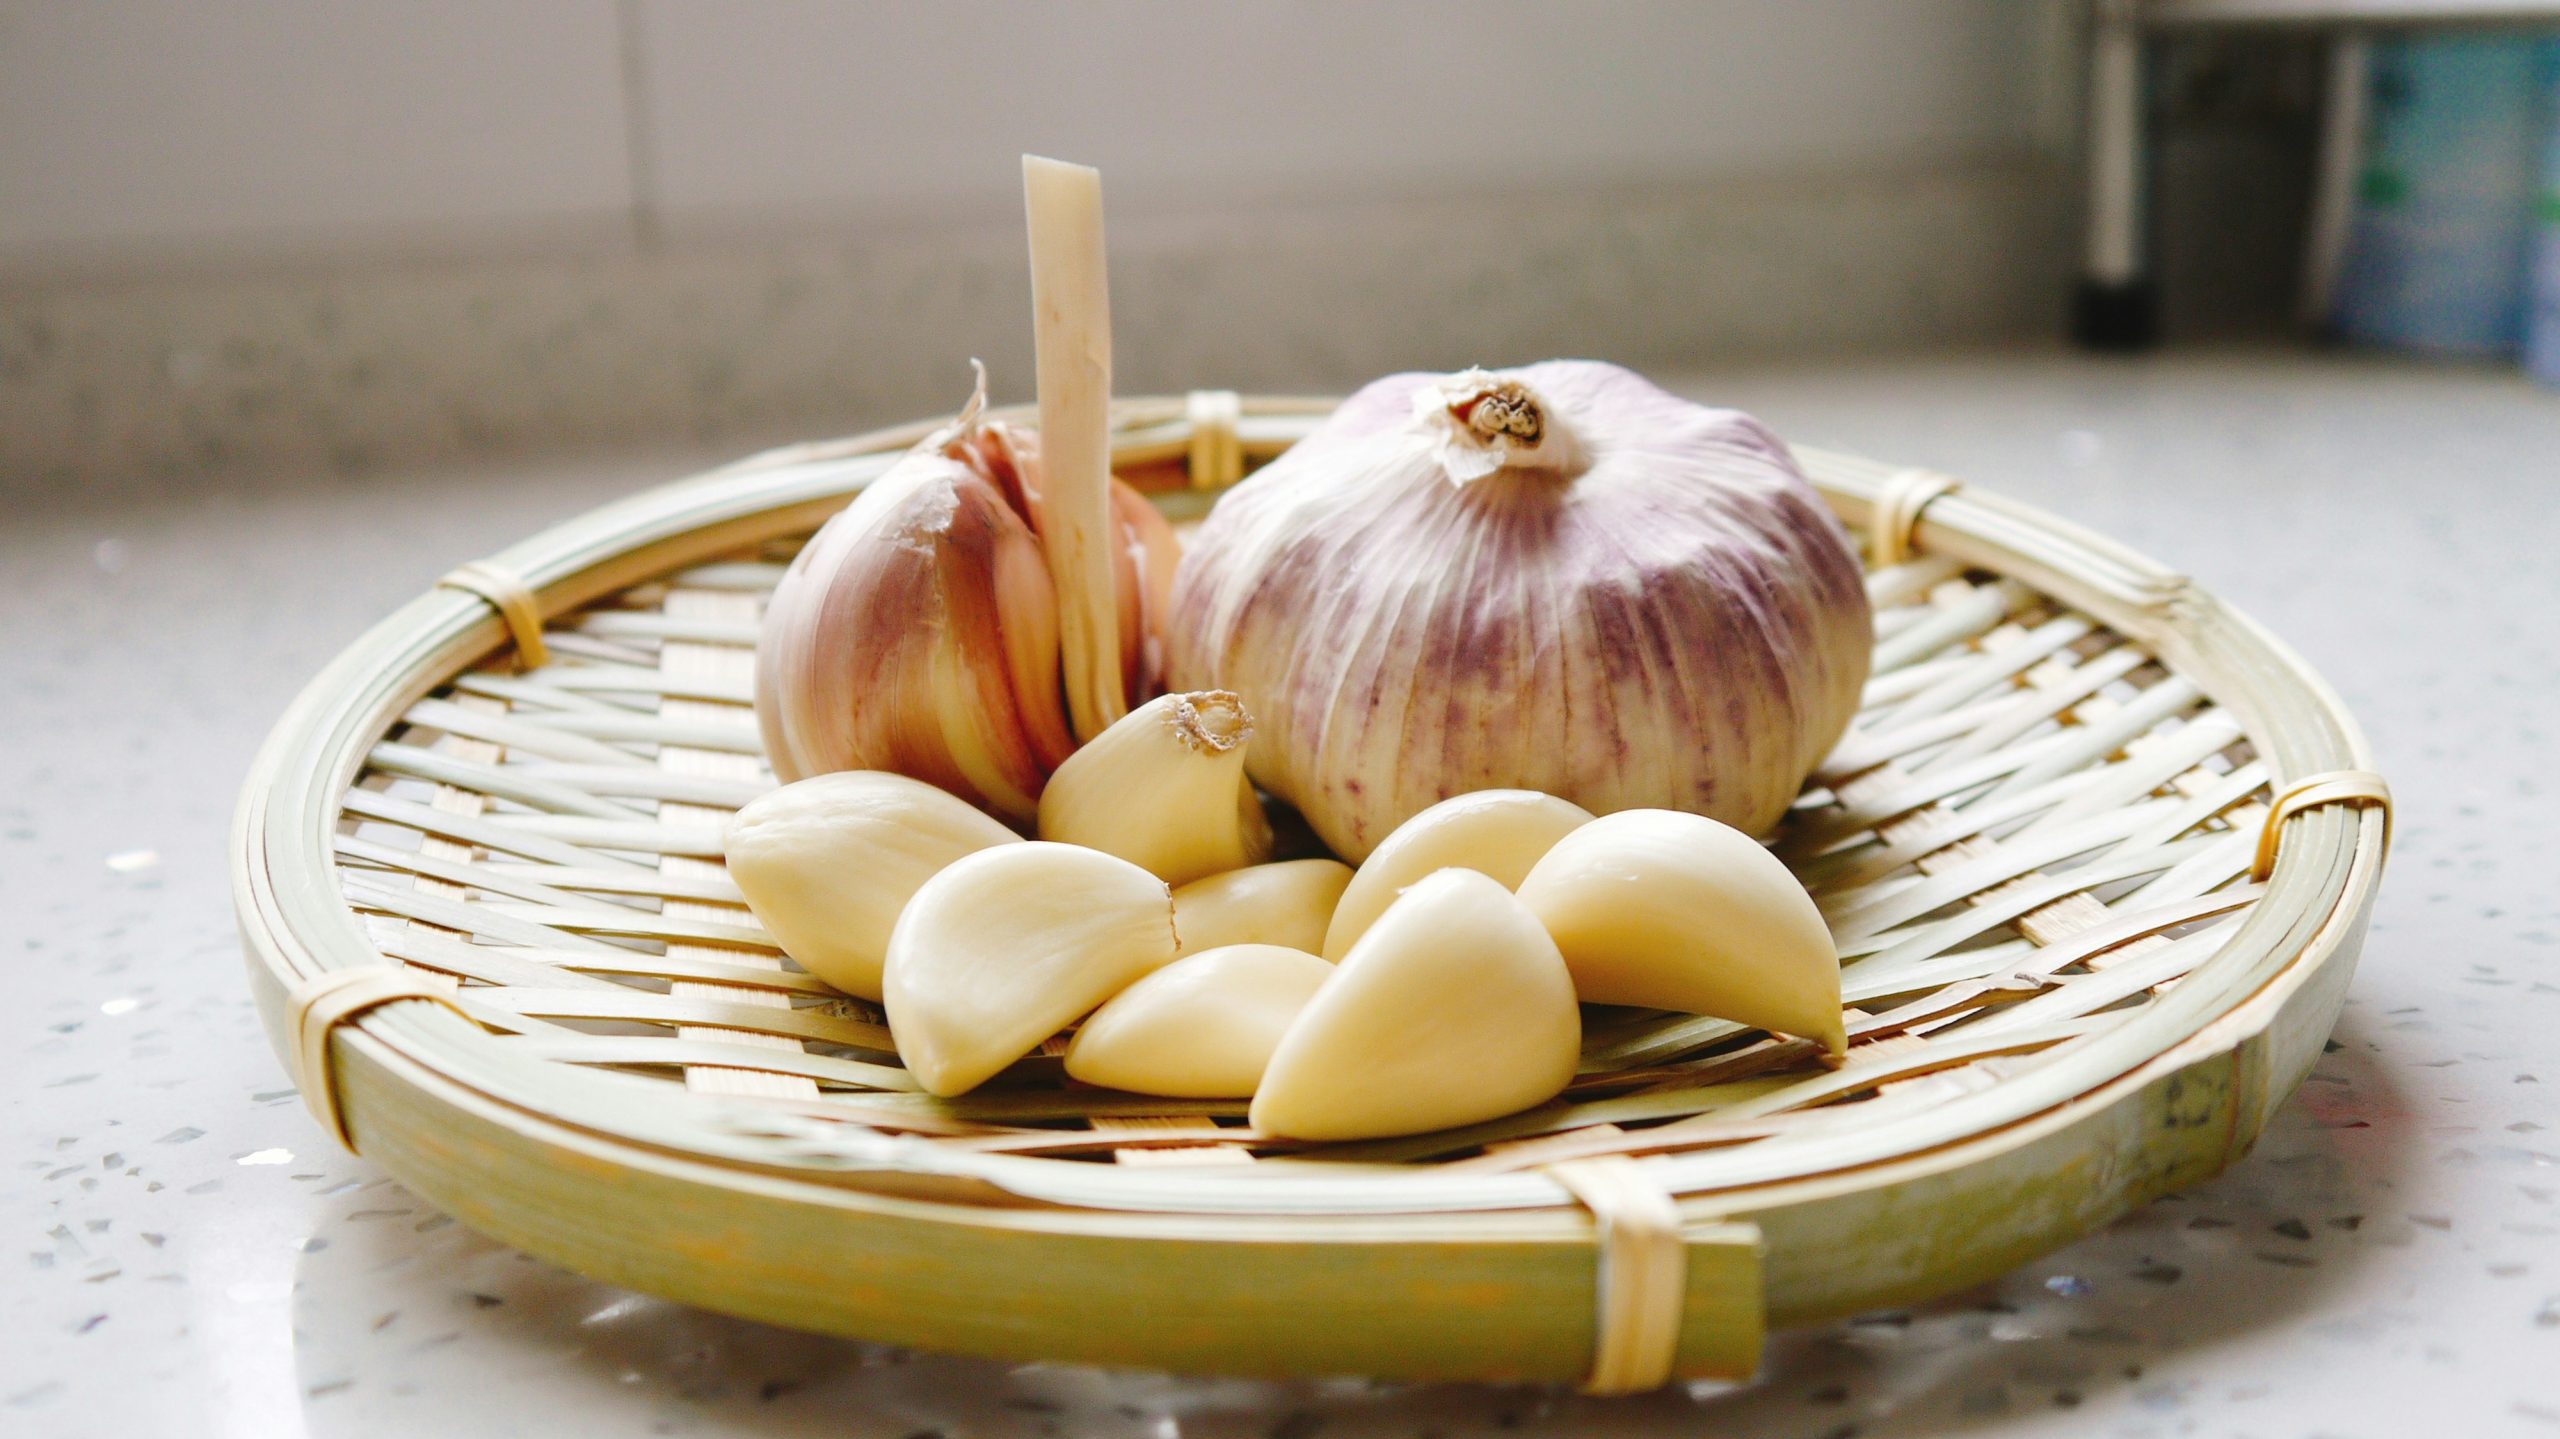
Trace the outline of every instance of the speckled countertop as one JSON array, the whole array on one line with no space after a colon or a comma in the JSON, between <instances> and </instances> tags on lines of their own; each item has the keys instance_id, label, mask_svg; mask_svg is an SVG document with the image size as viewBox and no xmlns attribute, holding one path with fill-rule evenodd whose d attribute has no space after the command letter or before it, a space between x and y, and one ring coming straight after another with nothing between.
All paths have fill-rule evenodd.
<instances>
[{"instance_id":1,"label":"speckled countertop","mask_svg":"<svg viewBox=\"0 0 2560 1439\"><path fill-rule=\"evenodd\" d=\"M1968 1295L1779 1338L1759 1382L1601 1403L1550 1390L1217 1382L956 1360L803 1336L685 1309L572 1276L474 1237L323 1139L292 1095L246 1000L224 889L222 841L235 786L261 734L303 679L370 620L453 564L579 509L722 456L694 453L346 479L204 481L142 506L14 505L0 526L0 943L10 977L0 1031L0 1435L687 1434L1034 1436L1620 1434L2560 1435L2560 901L2549 790L2560 707L2560 398L2494 372L2259 352L2121 364L2033 353L1743 370L1691 378L1691 392L1758 410L1791 437L1937 466L2061 511L2184 569L2252 611L2323 670L2370 731L2401 800L2397 852L2333 1051L2248 1160L2223 1177Z\"/></svg>"}]
</instances>

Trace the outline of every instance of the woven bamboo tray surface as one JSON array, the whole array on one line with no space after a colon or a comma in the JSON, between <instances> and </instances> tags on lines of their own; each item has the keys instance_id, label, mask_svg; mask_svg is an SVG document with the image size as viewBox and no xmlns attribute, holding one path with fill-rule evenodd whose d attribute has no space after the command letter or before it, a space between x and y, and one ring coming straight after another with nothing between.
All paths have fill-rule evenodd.
<instances>
[{"instance_id":1,"label":"woven bamboo tray surface","mask_svg":"<svg viewBox=\"0 0 2560 1439\"><path fill-rule=\"evenodd\" d=\"M1555 1103L1462 1130L1365 1143L1306 1144L1257 1136L1241 1104L1116 1095L1065 1081L1058 1040L972 1095L935 1099L907 1077L878 1007L834 993L784 957L742 904L719 859L724 818L771 785L751 708L759 610L801 537L913 436L906 431L770 455L628 505L535 566L501 557L405 615L396 653L352 654L304 700L303 739L252 782L244 921L297 980L393 962L377 993L438 998L364 1012L364 1027L473 1093L639 1147L756 1174L953 1203L1308 1219L1573 1209L1572 1162L1625 1155L1702 1225L1767 1186L1855 1183L1858 1171L2033 1121L2161 1062L2268 988L2370 891L2383 816L2352 804L2305 804L2271 830L2270 803L2296 779L2363 765L2361 742L2309 675L2207 595L2137 556L1941 478L1808 451L1807 470L1868 547L1877 647L1859 718L1771 842L1814 894L1839 943L1850 1050L1832 1067L1810 1045L1695 1016L1593 1010L1579 1076ZM1167 499L1176 514L1310 425L1318 403L1126 405L1123 470L1204 484ZM326 1000L306 1085L337 1123ZM2272 876L2259 862L2262 837L2279 837Z\"/></svg>"}]
</instances>

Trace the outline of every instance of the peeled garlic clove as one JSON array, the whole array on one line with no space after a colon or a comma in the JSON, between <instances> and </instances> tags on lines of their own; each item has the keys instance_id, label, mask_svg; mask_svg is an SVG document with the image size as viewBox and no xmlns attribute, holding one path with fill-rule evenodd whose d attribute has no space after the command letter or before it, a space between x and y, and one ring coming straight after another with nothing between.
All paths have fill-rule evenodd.
<instances>
[{"instance_id":1,"label":"peeled garlic clove","mask_svg":"<svg viewBox=\"0 0 2560 1439\"><path fill-rule=\"evenodd\" d=\"M1406 886L1442 868L1464 868L1484 874L1512 890L1556 841L1592 818L1589 812L1567 801L1529 790L1483 790L1449 799L1424 810L1395 829L1363 863L1334 911L1321 953L1338 961Z\"/></svg>"},{"instance_id":2,"label":"peeled garlic clove","mask_svg":"<svg viewBox=\"0 0 2560 1439\"><path fill-rule=\"evenodd\" d=\"M1035 842L994 847L959 859L919 887L891 932L882 987L889 1025L904 1063L928 1092L955 1096L975 1087L1108 998L1176 957L1170 895L1165 884L1129 862L1077 846Z\"/></svg>"},{"instance_id":3,"label":"peeled garlic clove","mask_svg":"<svg viewBox=\"0 0 2560 1439\"><path fill-rule=\"evenodd\" d=\"M838 990L875 1001L882 995L882 968L893 926L911 896L932 876L966 854L1019 841L1019 836L960 799L919 780L880 771L850 771L817 776L777 788L742 807L729 823L724 844L728 871L760 923L794 961Z\"/></svg>"},{"instance_id":4,"label":"peeled garlic clove","mask_svg":"<svg viewBox=\"0 0 2560 1439\"><path fill-rule=\"evenodd\" d=\"M1067 1074L1086 1083L1147 1094L1189 1098L1243 1098L1254 1094L1270 1057L1293 1020L1334 972L1333 967L1310 953L1270 944L1237 944L1191 953L1144 977L1104 1004L1078 1031L1064 1058Z\"/></svg>"},{"instance_id":5,"label":"peeled garlic clove","mask_svg":"<svg viewBox=\"0 0 2560 1439\"><path fill-rule=\"evenodd\" d=\"M1812 899L1781 861L1740 831L1701 816L1658 810L1634 810L1600 817L1557 842L1520 885L1517 898L1553 935L1583 1001L1697 1013L1821 1041L1835 1054L1845 1050L1838 956L1833 940Z\"/></svg>"},{"instance_id":6,"label":"peeled garlic clove","mask_svg":"<svg viewBox=\"0 0 2560 1439\"><path fill-rule=\"evenodd\" d=\"M1352 396L1310 436L1226 493L1189 542L1174 584L1169 684L1236 691L1259 722L1249 766L1262 789L1298 808L1335 854L1358 863L1405 820L1450 794L1513 787L1557 795L1598 813L1653 805L1707 814L1757 833L1774 823L1853 717L1871 659L1872 627L1861 568L1842 530L1778 439L1748 415L1691 404L1612 364L1559 360L1500 372L1388 376Z\"/></svg>"},{"instance_id":7,"label":"peeled garlic clove","mask_svg":"<svg viewBox=\"0 0 2560 1439\"><path fill-rule=\"evenodd\" d=\"M1274 1052L1250 1111L1253 1127L1267 1134L1313 1140L1344 1140L1416 1133L1490 1119L1539 1104L1561 1092L1579 1063L1580 1017L1570 976L1553 940L1499 882L1467 870L1443 870L1409 887L1340 962L1335 977L1310 1002Z\"/></svg>"},{"instance_id":8,"label":"peeled garlic clove","mask_svg":"<svg viewBox=\"0 0 2560 1439\"><path fill-rule=\"evenodd\" d=\"M1130 712L1069 757L1052 776L1038 806L1038 829L1042 839L1094 848L1140 865L1172 885L1257 863L1268 856L1273 840L1270 826L1245 774L1245 753L1253 723L1233 694L1209 691L1162 696Z\"/></svg>"},{"instance_id":9,"label":"peeled garlic clove","mask_svg":"<svg viewBox=\"0 0 2560 1439\"><path fill-rule=\"evenodd\" d=\"M1349 867L1331 859L1307 859L1254 865L1186 883L1173 891L1177 936L1185 955L1238 944L1277 945L1313 954L1321 950L1330 918L1353 875Z\"/></svg>"}]
</instances>

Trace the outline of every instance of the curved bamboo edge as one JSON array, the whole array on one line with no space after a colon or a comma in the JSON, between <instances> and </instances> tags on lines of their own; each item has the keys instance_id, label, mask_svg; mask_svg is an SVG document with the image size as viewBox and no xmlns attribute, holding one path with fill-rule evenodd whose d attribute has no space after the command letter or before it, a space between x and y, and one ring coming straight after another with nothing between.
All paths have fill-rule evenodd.
<instances>
[{"instance_id":1,"label":"curved bamboo edge","mask_svg":"<svg viewBox=\"0 0 2560 1439\"><path fill-rule=\"evenodd\" d=\"M2044 1093L1894 1136L1884 1152L1773 1160L1686 1186L1674 1161L1651 1161L1677 1189L1692 1244L1728 1219L1753 1221L1766 1238L1768 1318L1787 1324L1928 1292L2001 1268L2236 1158L2315 1055L2335 1015L2379 866L2378 816L2331 808L2295 820L2258 913L2214 961L2171 996L2193 1012L2137 1043L2111 1035L2117 1068ZM563 1118L561 1111L611 1114L613 1097L564 1095L559 1075L470 1062L468 1024L415 1002L387 1004L336 1031L340 1089L351 1129L395 1173L480 1228L609 1278L628 1266L485 1202L431 1131L470 1116L539 1165L577 1151L579 1172L643 1171L773 1215L901 1205L894 1222L978 1231L1001 1215L1075 1216L1071 1231L1139 1245L1173 1236L1250 1249L1281 1227L1314 1223L1389 1246L1464 1244L1478 1224L1523 1224L1572 1249L1583 1330L1532 1368L1438 1367L1429 1323L1469 1333L1463 1317L1399 1295L1393 1363L1363 1362L1360 1373L1577 1378L1591 1352L1591 1222L1549 1178L1529 1174L1459 1193L1424 1176L1357 1176L1309 1199L1324 1218L1287 1214L1262 1178L1258 1197L1200 1187L1174 1210L1106 1183L1063 1195L1022 1179L1020 1159L968 1173L902 1172L893 1140L833 1178L752 1173ZM412 602L334 662L293 705L252 773L234 829L234 891L271 1033L287 982L378 959L329 884L327 830L366 743L396 711L508 637L485 602L449 592ZM2367 764L2362 741L2315 675L2246 620L2139 556L2025 507L1974 492L1940 492L1910 526L1918 546L2023 578L2213 678L2215 695L2241 711L2279 779ZM768 455L601 510L492 557L533 584L547 613L568 609L654 573L764 537L814 527L906 431ZM2136 1147L2178 1134L2175 1161L2085 1184L2068 1202L2013 1196L2003 1232L1950 1237L1926 1274L1891 1265L1837 1266L1863 1246L1837 1242L1889 1194L1981 1195L2013 1178L2030 1191L2058 1143L2088 1164L2098 1135ZM713 1307L843 1332L1023 1357L1114 1358L1061 1331L1029 1351L958 1333L934 1336L775 1302L752 1285L720 1283L700 1259L627 1279ZM1761 1306L1691 1293L1674 1373L1731 1373L1738 1357L1729 1317ZM1894 469L1808 450L1801 453L1835 509L1859 524ZM1251 402L1237 428L1247 449L1286 445L1278 432L1326 408L1325 402ZM1359 1308L1379 1277L1365 1268L1333 1298ZM1188 440L1170 433L1151 441L1177 456ZM1205 1369L1247 1369L1231 1351ZM1337 1207L1366 1185L1371 1207ZM1154 1351L1132 1362L1193 1365Z\"/></svg>"}]
</instances>

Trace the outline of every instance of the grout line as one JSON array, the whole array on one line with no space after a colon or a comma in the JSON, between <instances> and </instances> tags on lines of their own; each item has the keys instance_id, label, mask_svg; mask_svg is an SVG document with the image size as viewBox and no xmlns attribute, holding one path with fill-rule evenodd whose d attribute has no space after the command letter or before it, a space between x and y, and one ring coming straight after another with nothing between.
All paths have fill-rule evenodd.
<instances>
[{"instance_id":1,"label":"grout line","mask_svg":"<svg viewBox=\"0 0 2560 1439\"><path fill-rule=\"evenodd\" d=\"M662 234L653 133L654 115L645 48L645 28L639 0L617 0L616 9L620 82L630 197L629 222L632 241L642 254L656 252Z\"/></svg>"}]
</instances>

